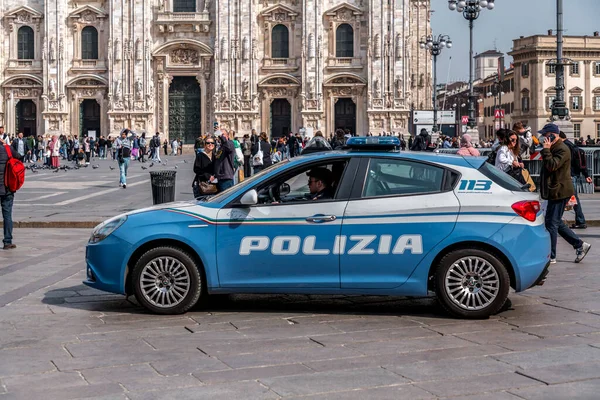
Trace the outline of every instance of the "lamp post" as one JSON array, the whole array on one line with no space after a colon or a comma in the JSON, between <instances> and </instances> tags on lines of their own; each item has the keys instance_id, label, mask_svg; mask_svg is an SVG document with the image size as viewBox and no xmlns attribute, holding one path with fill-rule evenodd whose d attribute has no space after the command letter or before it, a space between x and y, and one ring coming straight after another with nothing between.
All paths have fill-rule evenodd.
<instances>
[{"instance_id":1,"label":"lamp post","mask_svg":"<svg viewBox=\"0 0 600 400\"><path fill-rule=\"evenodd\" d=\"M495 7L494 0L448 0L448 6L451 11L455 10L463 15L464 18L469 21L470 37L469 66L469 119L468 126L473 129L476 125L475 120L475 97L473 87L473 30L474 22L479 16L480 12L485 8L492 11Z\"/></svg>"},{"instance_id":2,"label":"lamp post","mask_svg":"<svg viewBox=\"0 0 600 400\"><path fill-rule=\"evenodd\" d=\"M502 95L505 93L502 91L503 87L499 80L495 80L492 85L492 92L488 93L488 96L494 96L494 123L496 118L495 115L495 111L502 108ZM500 113L499 129L503 128L503 117Z\"/></svg>"},{"instance_id":3,"label":"lamp post","mask_svg":"<svg viewBox=\"0 0 600 400\"><path fill-rule=\"evenodd\" d=\"M569 115L569 110L566 103L564 93L565 89L564 76L564 66L571 64L570 60L564 59L563 56L563 4L562 0L557 0L557 41L556 60L552 60L547 64L556 66L556 71L555 86L556 96L552 104L552 120L566 120Z\"/></svg>"},{"instance_id":4,"label":"lamp post","mask_svg":"<svg viewBox=\"0 0 600 400\"><path fill-rule=\"evenodd\" d=\"M438 132L437 115L437 56L440 55L443 48L451 48L453 44L449 36L447 35L438 35L437 37L430 35L431 36L423 37L420 41L420 47L429 51L433 57L433 93L432 97L434 114L433 119L433 124L432 133Z\"/></svg>"},{"instance_id":5,"label":"lamp post","mask_svg":"<svg viewBox=\"0 0 600 400\"><path fill-rule=\"evenodd\" d=\"M457 98L455 104L454 102L452 106L455 110L456 120L456 136L459 137L462 131L461 127L462 125L462 115L461 108L465 108L466 104L462 98Z\"/></svg>"}]
</instances>

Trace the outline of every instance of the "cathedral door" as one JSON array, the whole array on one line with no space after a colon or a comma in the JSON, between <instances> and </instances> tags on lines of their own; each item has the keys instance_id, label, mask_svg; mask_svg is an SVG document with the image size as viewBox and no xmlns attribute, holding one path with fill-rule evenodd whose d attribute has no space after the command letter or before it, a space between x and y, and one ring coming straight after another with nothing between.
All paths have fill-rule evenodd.
<instances>
[{"instance_id":1,"label":"cathedral door","mask_svg":"<svg viewBox=\"0 0 600 400\"><path fill-rule=\"evenodd\" d=\"M80 125L81 129L80 136L90 136L89 131L95 132L95 137L98 138L101 136L100 131L100 106L96 100L90 99L86 99L81 102L80 107Z\"/></svg>"},{"instance_id":2,"label":"cathedral door","mask_svg":"<svg viewBox=\"0 0 600 400\"><path fill-rule=\"evenodd\" d=\"M184 144L193 144L195 140L201 133L201 114L200 87L195 77L174 77L169 88L169 137L172 141L174 138L181 139Z\"/></svg>"},{"instance_id":3,"label":"cathedral door","mask_svg":"<svg viewBox=\"0 0 600 400\"><path fill-rule=\"evenodd\" d=\"M271 137L275 138L283 136L287 136L291 131L291 106L287 99L274 99L271 105Z\"/></svg>"},{"instance_id":4,"label":"cathedral door","mask_svg":"<svg viewBox=\"0 0 600 400\"><path fill-rule=\"evenodd\" d=\"M17 119L16 123L17 129L17 133L22 132L25 137L32 135L37 136L37 109L35 103L31 100L20 100L16 106L16 113Z\"/></svg>"},{"instance_id":5,"label":"cathedral door","mask_svg":"<svg viewBox=\"0 0 600 400\"><path fill-rule=\"evenodd\" d=\"M335 105L335 129L349 129L352 134L356 134L356 106L352 99L348 98L339 98Z\"/></svg>"}]
</instances>

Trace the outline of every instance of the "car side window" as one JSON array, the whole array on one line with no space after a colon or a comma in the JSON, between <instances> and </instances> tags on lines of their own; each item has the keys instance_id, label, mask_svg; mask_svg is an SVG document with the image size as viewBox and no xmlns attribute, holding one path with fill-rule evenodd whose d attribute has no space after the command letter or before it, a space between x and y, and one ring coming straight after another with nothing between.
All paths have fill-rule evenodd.
<instances>
[{"instance_id":1,"label":"car side window","mask_svg":"<svg viewBox=\"0 0 600 400\"><path fill-rule=\"evenodd\" d=\"M440 192L442 188L444 173L444 169L436 166L400 159L372 158L369 163L362 194L362 198L366 198L384 196L398 196L414 194L420 194Z\"/></svg>"}]
</instances>

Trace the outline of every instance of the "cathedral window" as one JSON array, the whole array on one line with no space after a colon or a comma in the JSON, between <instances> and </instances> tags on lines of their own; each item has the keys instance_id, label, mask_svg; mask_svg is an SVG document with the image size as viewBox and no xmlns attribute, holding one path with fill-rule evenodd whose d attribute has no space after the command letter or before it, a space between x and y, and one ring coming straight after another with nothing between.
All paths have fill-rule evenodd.
<instances>
[{"instance_id":1,"label":"cathedral window","mask_svg":"<svg viewBox=\"0 0 600 400\"><path fill-rule=\"evenodd\" d=\"M28 26L21 26L18 31L18 59L34 59L34 32L32 28Z\"/></svg>"},{"instance_id":2,"label":"cathedral window","mask_svg":"<svg viewBox=\"0 0 600 400\"><path fill-rule=\"evenodd\" d=\"M174 0L173 5L173 12L196 12L196 0Z\"/></svg>"},{"instance_id":3,"label":"cathedral window","mask_svg":"<svg viewBox=\"0 0 600 400\"><path fill-rule=\"evenodd\" d=\"M82 40L81 45L81 51L82 59L93 60L98 60L98 32L95 28L91 26L87 26L82 30L81 37Z\"/></svg>"},{"instance_id":4,"label":"cathedral window","mask_svg":"<svg viewBox=\"0 0 600 400\"><path fill-rule=\"evenodd\" d=\"M279 24L273 28L272 33L272 58L289 58L289 30L285 25Z\"/></svg>"},{"instance_id":5,"label":"cathedral window","mask_svg":"<svg viewBox=\"0 0 600 400\"><path fill-rule=\"evenodd\" d=\"M348 24L342 24L337 27L336 33L336 57L354 57L354 31L352 27Z\"/></svg>"}]
</instances>

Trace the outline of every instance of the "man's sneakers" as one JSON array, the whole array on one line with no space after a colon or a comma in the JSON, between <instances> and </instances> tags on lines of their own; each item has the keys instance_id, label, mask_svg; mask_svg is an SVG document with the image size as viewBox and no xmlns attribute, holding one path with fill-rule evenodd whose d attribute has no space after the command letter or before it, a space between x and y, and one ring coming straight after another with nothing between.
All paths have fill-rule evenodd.
<instances>
[{"instance_id":1,"label":"man's sneakers","mask_svg":"<svg viewBox=\"0 0 600 400\"><path fill-rule=\"evenodd\" d=\"M579 224L581 225L576 224L572 224L570 227L570 229L587 229L587 224Z\"/></svg>"},{"instance_id":2,"label":"man's sneakers","mask_svg":"<svg viewBox=\"0 0 600 400\"><path fill-rule=\"evenodd\" d=\"M557 262L556 258L551 258L550 260L550 264L556 264Z\"/></svg>"},{"instance_id":3,"label":"man's sneakers","mask_svg":"<svg viewBox=\"0 0 600 400\"><path fill-rule=\"evenodd\" d=\"M6 250L15 249L17 246L14 244L4 244L3 249Z\"/></svg>"},{"instance_id":4,"label":"man's sneakers","mask_svg":"<svg viewBox=\"0 0 600 400\"><path fill-rule=\"evenodd\" d=\"M126 184L124 184L122 185L123 189L126 189Z\"/></svg>"},{"instance_id":5,"label":"man's sneakers","mask_svg":"<svg viewBox=\"0 0 600 400\"><path fill-rule=\"evenodd\" d=\"M585 257L589 251L591 247L591 244L584 242L581 248L577 249L576 252L576 258L574 262L577 263L581 262Z\"/></svg>"}]
</instances>

